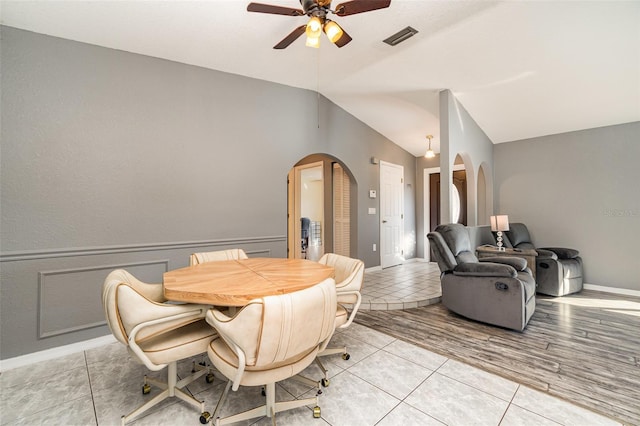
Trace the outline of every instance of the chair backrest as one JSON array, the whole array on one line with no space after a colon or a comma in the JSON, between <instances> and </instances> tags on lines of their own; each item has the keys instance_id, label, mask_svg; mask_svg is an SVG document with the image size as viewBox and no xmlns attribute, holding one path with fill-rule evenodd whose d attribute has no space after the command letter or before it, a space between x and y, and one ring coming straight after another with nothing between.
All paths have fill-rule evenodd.
<instances>
[{"instance_id":1,"label":"chair backrest","mask_svg":"<svg viewBox=\"0 0 640 426\"><path fill-rule=\"evenodd\" d=\"M190 259L190 264L191 266L203 263L215 261L235 260L244 259L249 259L245 252L241 249L229 249L227 250L218 251L195 253L191 254Z\"/></svg>"},{"instance_id":2,"label":"chair backrest","mask_svg":"<svg viewBox=\"0 0 640 426\"><path fill-rule=\"evenodd\" d=\"M430 248L442 274L443 273L452 271L457 266L457 262L451 251L444 240L441 234L437 232L429 232L427 236L430 243Z\"/></svg>"},{"instance_id":3,"label":"chair backrest","mask_svg":"<svg viewBox=\"0 0 640 426\"><path fill-rule=\"evenodd\" d=\"M475 247L472 248L468 230L464 225L456 223L452 223L450 224L443 224L438 226L435 231L441 235L448 248L449 248L457 263L472 263L479 262L475 254Z\"/></svg>"},{"instance_id":4,"label":"chair backrest","mask_svg":"<svg viewBox=\"0 0 640 426\"><path fill-rule=\"evenodd\" d=\"M338 292L342 290L353 291L360 291L364 280L364 263L360 260L333 253L325 253L317 262L334 268L334 276Z\"/></svg>"},{"instance_id":5,"label":"chair backrest","mask_svg":"<svg viewBox=\"0 0 640 426\"><path fill-rule=\"evenodd\" d=\"M430 232L427 236L435 258L442 273L453 271L456 266L461 263L476 263L478 260L475 254L475 247L472 246L468 228L459 223L446 224L439 225L434 232ZM481 237L486 238L486 235Z\"/></svg>"},{"instance_id":6,"label":"chair backrest","mask_svg":"<svg viewBox=\"0 0 640 426\"><path fill-rule=\"evenodd\" d=\"M336 295L335 281L331 278L304 290L286 294L266 297L252 301L238 312L230 321L216 321L215 316L207 315L207 319L218 331L224 340L233 342L244 352L246 365L258 369L286 365L297 361L328 342L334 331L337 302Z\"/></svg>"},{"instance_id":7,"label":"chair backrest","mask_svg":"<svg viewBox=\"0 0 640 426\"><path fill-rule=\"evenodd\" d=\"M125 270L119 269L111 272L104 281L102 291L102 301L107 323L112 333L117 340L125 345L129 345L128 339L133 328L143 322L169 316L185 305L176 305L164 304L166 300L163 295L161 284L150 284L139 281ZM194 320L191 319L180 319L153 326L145 327L136 337L137 341L143 340L167 329L176 328Z\"/></svg>"},{"instance_id":8,"label":"chair backrest","mask_svg":"<svg viewBox=\"0 0 640 426\"><path fill-rule=\"evenodd\" d=\"M482 245L490 245L495 246L497 241L496 242L496 237L488 224L483 226L479 226L467 227L469 233L470 241L470 245L472 249Z\"/></svg>"},{"instance_id":9,"label":"chair backrest","mask_svg":"<svg viewBox=\"0 0 640 426\"><path fill-rule=\"evenodd\" d=\"M505 231L505 236L507 237L505 240L505 245L508 247L512 247L524 249L533 249L535 248L528 230L525 224L521 223L509 223L509 231Z\"/></svg>"}]
</instances>

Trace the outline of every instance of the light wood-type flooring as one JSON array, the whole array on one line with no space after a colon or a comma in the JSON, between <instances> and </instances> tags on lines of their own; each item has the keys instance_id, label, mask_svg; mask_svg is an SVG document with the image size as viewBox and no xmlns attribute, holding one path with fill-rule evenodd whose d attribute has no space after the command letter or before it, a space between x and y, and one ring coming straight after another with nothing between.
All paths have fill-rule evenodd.
<instances>
[{"instance_id":1,"label":"light wood-type flooring","mask_svg":"<svg viewBox=\"0 0 640 426\"><path fill-rule=\"evenodd\" d=\"M359 311L356 318L358 323L437 353L545 392L630 425L640 425L640 297L584 290L577 294L556 298L538 295L536 309L524 333L512 331L468 320L449 311L440 303L428 306L403 310Z\"/></svg>"}]
</instances>

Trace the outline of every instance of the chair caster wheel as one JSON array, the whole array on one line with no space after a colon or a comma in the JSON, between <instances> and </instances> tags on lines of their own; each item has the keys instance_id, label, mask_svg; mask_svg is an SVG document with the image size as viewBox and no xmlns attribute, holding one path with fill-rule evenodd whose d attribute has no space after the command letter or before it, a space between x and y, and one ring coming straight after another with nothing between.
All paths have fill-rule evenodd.
<instances>
[{"instance_id":1,"label":"chair caster wheel","mask_svg":"<svg viewBox=\"0 0 640 426\"><path fill-rule=\"evenodd\" d=\"M321 410L319 406L315 406L313 409L313 417L316 418L320 418L321 416Z\"/></svg>"},{"instance_id":2,"label":"chair caster wheel","mask_svg":"<svg viewBox=\"0 0 640 426\"><path fill-rule=\"evenodd\" d=\"M205 376L206 383L210 383L209 384L214 382L214 377L215 377L213 373L210 373Z\"/></svg>"},{"instance_id":3,"label":"chair caster wheel","mask_svg":"<svg viewBox=\"0 0 640 426\"><path fill-rule=\"evenodd\" d=\"M261 390L261 394L262 396L266 396L266 391L264 387L262 387Z\"/></svg>"},{"instance_id":4,"label":"chair caster wheel","mask_svg":"<svg viewBox=\"0 0 640 426\"><path fill-rule=\"evenodd\" d=\"M151 386L148 384L144 384L142 387L142 394L145 395L149 394L151 390Z\"/></svg>"},{"instance_id":5,"label":"chair caster wheel","mask_svg":"<svg viewBox=\"0 0 640 426\"><path fill-rule=\"evenodd\" d=\"M211 414L210 413L205 411L205 412L202 413L200 417L200 423L203 424L207 424L211 418Z\"/></svg>"},{"instance_id":6,"label":"chair caster wheel","mask_svg":"<svg viewBox=\"0 0 640 426\"><path fill-rule=\"evenodd\" d=\"M323 378L321 380L321 385L324 387L328 387L330 383L329 379Z\"/></svg>"},{"instance_id":7,"label":"chair caster wheel","mask_svg":"<svg viewBox=\"0 0 640 426\"><path fill-rule=\"evenodd\" d=\"M342 354L342 359L345 360L349 360L350 358L350 354L346 353Z\"/></svg>"}]
</instances>

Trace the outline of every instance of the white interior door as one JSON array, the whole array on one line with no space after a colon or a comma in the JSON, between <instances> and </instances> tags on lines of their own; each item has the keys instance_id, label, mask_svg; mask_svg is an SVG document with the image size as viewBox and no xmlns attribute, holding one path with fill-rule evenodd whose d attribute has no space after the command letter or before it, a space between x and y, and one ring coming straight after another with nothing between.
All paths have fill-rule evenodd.
<instances>
[{"instance_id":1,"label":"white interior door","mask_svg":"<svg viewBox=\"0 0 640 426\"><path fill-rule=\"evenodd\" d=\"M403 195L403 167L401 166L380 161L380 245L381 267L384 268L402 264L404 260L403 254L403 235L404 225L403 210L404 206Z\"/></svg>"}]
</instances>

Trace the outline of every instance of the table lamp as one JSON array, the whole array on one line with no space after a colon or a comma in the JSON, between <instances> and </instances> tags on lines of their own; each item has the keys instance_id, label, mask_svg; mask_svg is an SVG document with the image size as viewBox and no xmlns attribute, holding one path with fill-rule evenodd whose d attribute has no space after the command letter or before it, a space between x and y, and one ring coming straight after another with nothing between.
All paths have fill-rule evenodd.
<instances>
[{"instance_id":1,"label":"table lamp","mask_svg":"<svg viewBox=\"0 0 640 426\"><path fill-rule=\"evenodd\" d=\"M502 231L509 231L509 224L508 215L497 215L495 216L490 216L491 230L497 233L497 245L498 251L505 251L502 241Z\"/></svg>"}]
</instances>

